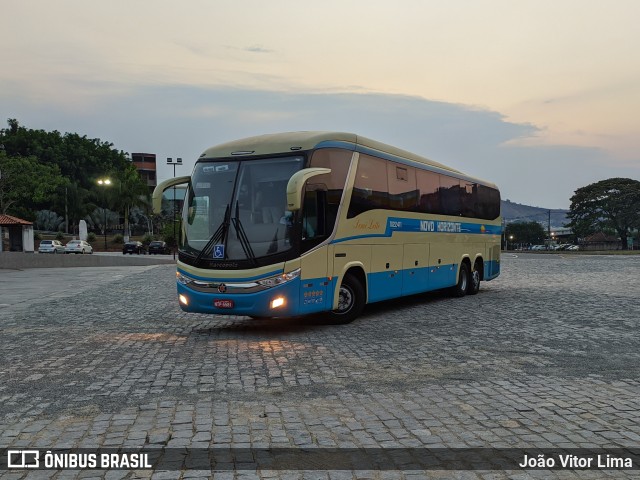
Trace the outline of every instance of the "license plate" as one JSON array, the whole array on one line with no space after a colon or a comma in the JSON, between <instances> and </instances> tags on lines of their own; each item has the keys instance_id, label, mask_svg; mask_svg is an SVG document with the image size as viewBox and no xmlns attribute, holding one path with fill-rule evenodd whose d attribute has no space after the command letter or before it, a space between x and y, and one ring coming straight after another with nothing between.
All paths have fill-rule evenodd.
<instances>
[{"instance_id":1,"label":"license plate","mask_svg":"<svg viewBox=\"0 0 640 480\"><path fill-rule=\"evenodd\" d=\"M214 300L213 304L215 308L229 309L234 307L234 302L235 301L226 299L222 300L222 299Z\"/></svg>"}]
</instances>

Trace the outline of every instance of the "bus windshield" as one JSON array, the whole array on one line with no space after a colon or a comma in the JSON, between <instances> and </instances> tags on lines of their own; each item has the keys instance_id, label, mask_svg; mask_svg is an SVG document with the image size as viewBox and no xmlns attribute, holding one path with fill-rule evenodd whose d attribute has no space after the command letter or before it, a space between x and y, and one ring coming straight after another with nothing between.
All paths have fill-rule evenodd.
<instances>
[{"instance_id":1,"label":"bus windshield","mask_svg":"<svg viewBox=\"0 0 640 480\"><path fill-rule=\"evenodd\" d=\"M185 222L181 249L197 259L218 260L250 260L291 250L291 229L293 222L292 213L286 211L286 187L291 176L304 166L304 156L239 161L201 161L196 164L186 200L184 216Z\"/></svg>"}]
</instances>

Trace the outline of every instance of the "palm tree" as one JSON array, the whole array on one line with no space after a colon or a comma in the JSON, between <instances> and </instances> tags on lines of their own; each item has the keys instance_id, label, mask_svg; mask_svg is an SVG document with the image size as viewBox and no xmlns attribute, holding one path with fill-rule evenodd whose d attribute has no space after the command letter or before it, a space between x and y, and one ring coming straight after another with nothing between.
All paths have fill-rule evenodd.
<instances>
[{"instance_id":1,"label":"palm tree","mask_svg":"<svg viewBox=\"0 0 640 480\"><path fill-rule=\"evenodd\" d=\"M128 238L129 232L129 216L130 208L136 206L144 207L150 201L148 188L133 165L127 165L126 169L114 175L115 185L110 191L111 202L110 203L115 210L124 212L124 230L123 235Z\"/></svg>"}]
</instances>

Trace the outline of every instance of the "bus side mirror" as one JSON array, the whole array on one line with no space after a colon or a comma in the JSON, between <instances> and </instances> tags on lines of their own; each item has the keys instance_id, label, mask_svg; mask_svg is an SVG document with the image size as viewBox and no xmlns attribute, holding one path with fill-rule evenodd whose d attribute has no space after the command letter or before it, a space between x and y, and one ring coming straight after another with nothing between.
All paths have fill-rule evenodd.
<instances>
[{"instance_id":1,"label":"bus side mirror","mask_svg":"<svg viewBox=\"0 0 640 480\"><path fill-rule=\"evenodd\" d=\"M296 211L300 210L302 201L302 192L305 182L310 178L319 175L331 173L331 169L318 167L316 168L309 168L298 171L289 179L286 190L287 196L287 210L292 211Z\"/></svg>"},{"instance_id":2,"label":"bus side mirror","mask_svg":"<svg viewBox=\"0 0 640 480\"><path fill-rule=\"evenodd\" d=\"M160 214L161 212L162 199L164 191L171 187L178 185L186 184L190 182L191 176L183 176L169 179L162 182L156 186L153 192L152 199L152 205L154 214Z\"/></svg>"}]
</instances>

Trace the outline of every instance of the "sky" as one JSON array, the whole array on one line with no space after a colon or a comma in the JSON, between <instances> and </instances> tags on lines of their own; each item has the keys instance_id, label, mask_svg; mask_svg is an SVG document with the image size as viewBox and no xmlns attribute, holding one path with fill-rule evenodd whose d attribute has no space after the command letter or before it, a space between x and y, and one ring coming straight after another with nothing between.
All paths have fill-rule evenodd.
<instances>
[{"instance_id":1,"label":"sky","mask_svg":"<svg viewBox=\"0 0 640 480\"><path fill-rule=\"evenodd\" d=\"M0 123L15 117L23 127L77 133L112 143L119 151L156 153L160 181L174 174L165 158L184 158L177 175L189 174L199 154L211 145L249 136L286 131L323 130L352 132L408 150L499 185L504 199L545 208L568 208L575 189L613 176L640 179L640 28L640 1L530 0L445 1L417 0L323 0L188 0L181 2L158 0L112 0L105 2L35 0L19 2L2 1L0 33Z\"/></svg>"}]
</instances>

